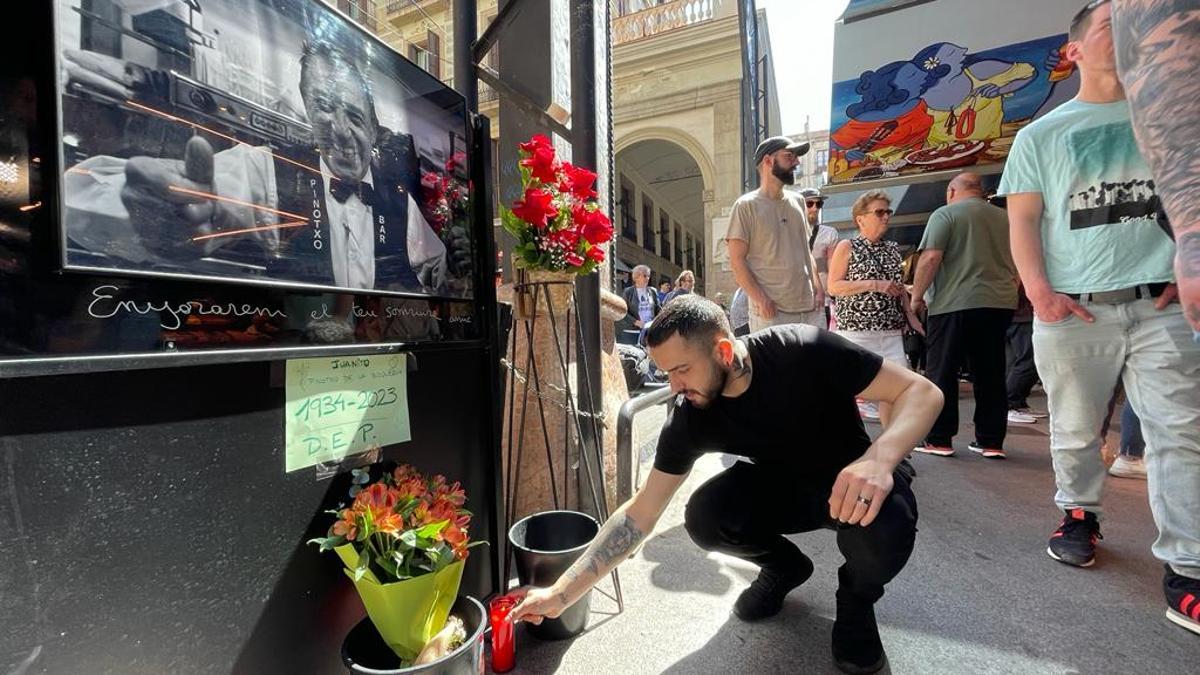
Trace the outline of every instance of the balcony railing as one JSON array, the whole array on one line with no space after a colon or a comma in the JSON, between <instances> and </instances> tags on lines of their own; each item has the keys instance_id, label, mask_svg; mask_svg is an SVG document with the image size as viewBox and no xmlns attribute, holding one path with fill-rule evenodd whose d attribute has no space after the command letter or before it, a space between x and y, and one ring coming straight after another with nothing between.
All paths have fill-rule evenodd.
<instances>
[{"instance_id":1,"label":"balcony railing","mask_svg":"<svg viewBox=\"0 0 1200 675\"><path fill-rule=\"evenodd\" d=\"M735 0L674 0L644 10L613 18L611 24L613 46L647 38L681 28L736 14Z\"/></svg>"}]
</instances>

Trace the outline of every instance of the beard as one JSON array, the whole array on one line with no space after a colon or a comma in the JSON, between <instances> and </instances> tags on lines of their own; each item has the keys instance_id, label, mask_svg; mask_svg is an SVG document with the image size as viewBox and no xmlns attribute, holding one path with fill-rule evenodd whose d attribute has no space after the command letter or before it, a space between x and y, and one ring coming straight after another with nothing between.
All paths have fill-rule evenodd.
<instances>
[{"instance_id":1,"label":"beard","mask_svg":"<svg viewBox=\"0 0 1200 675\"><path fill-rule=\"evenodd\" d=\"M703 389L688 389L681 392L692 406L702 409L709 408L724 389L728 378L728 372L717 364L712 380Z\"/></svg>"},{"instance_id":2,"label":"beard","mask_svg":"<svg viewBox=\"0 0 1200 675\"><path fill-rule=\"evenodd\" d=\"M784 169L777 164L773 163L772 168L772 174L785 185L794 185L795 176L792 170Z\"/></svg>"}]
</instances>

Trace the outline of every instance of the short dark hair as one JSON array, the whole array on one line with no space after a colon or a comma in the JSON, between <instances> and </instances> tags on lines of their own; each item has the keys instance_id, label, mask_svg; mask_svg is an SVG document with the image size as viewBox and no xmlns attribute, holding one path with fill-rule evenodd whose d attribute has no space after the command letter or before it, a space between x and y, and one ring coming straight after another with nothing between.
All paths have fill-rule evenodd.
<instances>
[{"instance_id":1,"label":"short dark hair","mask_svg":"<svg viewBox=\"0 0 1200 675\"><path fill-rule=\"evenodd\" d=\"M1089 29L1091 16L1097 9L1110 0L1091 0L1073 16L1069 26L1068 35L1068 39L1072 41L1076 41L1082 38L1084 33Z\"/></svg>"},{"instance_id":2,"label":"short dark hair","mask_svg":"<svg viewBox=\"0 0 1200 675\"><path fill-rule=\"evenodd\" d=\"M733 337L727 316L719 305L697 294L688 294L679 296L668 302L650 324L645 333L646 344L650 347L658 347L676 334L688 341L711 340L714 336Z\"/></svg>"}]
</instances>

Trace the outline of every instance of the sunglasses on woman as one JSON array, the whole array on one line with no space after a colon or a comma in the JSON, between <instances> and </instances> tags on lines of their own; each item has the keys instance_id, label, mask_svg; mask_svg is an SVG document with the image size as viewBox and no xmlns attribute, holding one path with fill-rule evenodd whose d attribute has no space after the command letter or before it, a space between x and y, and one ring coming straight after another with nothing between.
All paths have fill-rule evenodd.
<instances>
[{"instance_id":1,"label":"sunglasses on woman","mask_svg":"<svg viewBox=\"0 0 1200 675\"><path fill-rule=\"evenodd\" d=\"M891 216L894 214L894 210L889 208L884 209L875 209L867 213L872 213L878 218L882 218L885 216Z\"/></svg>"}]
</instances>

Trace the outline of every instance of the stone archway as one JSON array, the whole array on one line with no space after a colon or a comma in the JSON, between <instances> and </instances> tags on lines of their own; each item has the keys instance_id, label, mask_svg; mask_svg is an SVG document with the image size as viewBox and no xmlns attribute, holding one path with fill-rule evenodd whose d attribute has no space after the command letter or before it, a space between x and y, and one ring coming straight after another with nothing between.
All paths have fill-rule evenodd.
<instances>
[{"instance_id":1,"label":"stone archway","mask_svg":"<svg viewBox=\"0 0 1200 675\"><path fill-rule=\"evenodd\" d=\"M651 267L656 286L664 280L672 280L685 268L696 273L698 290L704 291L707 272L710 266L709 244L707 235L715 174L709 155L693 137L674 129L647 127L622 136L616 143L614 192L617 204L615 224L618 232L617 257L627 265L646 264Z\"/></svg>"}]
</instances>

